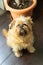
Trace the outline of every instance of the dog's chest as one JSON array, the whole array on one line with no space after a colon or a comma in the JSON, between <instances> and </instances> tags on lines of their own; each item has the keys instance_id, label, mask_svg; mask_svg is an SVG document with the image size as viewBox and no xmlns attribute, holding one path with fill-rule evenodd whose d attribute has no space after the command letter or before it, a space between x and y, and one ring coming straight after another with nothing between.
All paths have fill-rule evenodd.
<instances>
[{"instance_id":1,"label":"dog's chest","mask_svg":"<svg viewBox=\"0 0 43 65\"><path fill-rule=\"evenodd\" d=\"M7 39L10 44L12 44L15 49L17 48L22 49L24 48L25 50L29 45L29 43L30 45L33 40L33 36L32 35L25 37L22 38L21 36L21 38L15 35L13 35L10 31L10 35L9 33Z\"/></svg>"},{"instance_id":2,"label":"dog's chest","mask_svg":"<svg viewBox=\"0 0 43 65\"><path fill-rule=\"evenodd\" d=\"M20 49L18 50L26 49L28 46L28 44L22 43L18 44L16 44L15 47L16 48Z\"/></svg>"}]
</instances>

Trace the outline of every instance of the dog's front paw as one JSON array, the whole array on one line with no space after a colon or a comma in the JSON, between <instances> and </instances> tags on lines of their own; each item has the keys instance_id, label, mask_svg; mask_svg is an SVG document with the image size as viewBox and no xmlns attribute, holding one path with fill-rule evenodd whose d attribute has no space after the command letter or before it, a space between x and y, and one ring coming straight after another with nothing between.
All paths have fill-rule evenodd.
<instances>
[{"instance_id":1,"label":"dog's front paw","mask_svg":"<svg viewBox=\"0 0 43 65\"><path fill-rule=\"evenodd\" d=\"M15 56L17 57L21 57L23 54L20 52L15 52Z\"/></svg>"},{"instance_id":2,"label":"dog's front paw","mask_svg":"<svg viewBox=\"0 0 43 65\"><path fill-rule=\"evenodd\" d=\"M36 49L33 47L31 47L29 51L30 53L34 53Z\"/></svg>"},{"instance_id":3,"label":"dog's front paw","mask_svg":"<svg viewBox=\"0 0 43 65\"><path fill-rule=\"evenodd\" d=\"M30 47L29 49L28 47L28 51L31 53L34 53L36 49L34 47Z\"/></svg>"}]
</instances>

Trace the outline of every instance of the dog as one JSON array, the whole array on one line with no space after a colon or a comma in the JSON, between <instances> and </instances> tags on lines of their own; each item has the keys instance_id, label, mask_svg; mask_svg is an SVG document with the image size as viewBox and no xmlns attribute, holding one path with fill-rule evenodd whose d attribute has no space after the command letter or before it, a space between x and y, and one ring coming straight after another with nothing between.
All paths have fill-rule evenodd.
<instances>
[{"instance_id":1,"label":"dog","mask_svg":"<svg viewBox=\"0 0 43 65\"><path fill-rule=\"evenodd\" d=\"M18 17L13 20L12 21L9 25L9 27L8 31L5 29L3 29L3 35L6 37L7 41L7 45L12 48L13 51L16 57L20 57L24 54L20 51L23 49L27 49L30 53L34 53L35 51L35 49L33 45L34 43L34 36L32 30L32 26L33 22L31 17L20 16Z\"/></svg>"}]
</instances>

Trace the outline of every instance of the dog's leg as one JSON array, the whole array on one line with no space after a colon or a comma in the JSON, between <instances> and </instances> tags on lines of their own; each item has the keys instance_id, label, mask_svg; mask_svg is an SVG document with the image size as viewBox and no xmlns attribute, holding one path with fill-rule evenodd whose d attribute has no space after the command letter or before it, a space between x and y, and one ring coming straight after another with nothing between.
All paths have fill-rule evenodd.
<instances>
[{"instance_id":1,"label":"dog's leg","mask_svg":"<svg viewBox=\"0 0 43 65\"><path fill-rule=\"evenodd\" d=\"M13 51L16 57L21 57L23 55L22 52L21 52L18 50L15 51L13 48Z\"/></svg>"},{"instance_id":2,"label":"dog's leg","mask_svg":"<svg viewBox=\"0 0 43 65\"><path fill-rule=\"evenodd\" d=\"M19 51L16 51L15 54L16 57L21 57L22 55L23 54Z\"/></svg>"},{"instance_id":3,"label":"dog's leg","mask_svg":"<svg viewBox=\"0 0 43 65\"><path fill-rule=\"evenodd\" d=\"M30 45L31 46L27 47L27 49L30 53L34 53L36 49L32 46Z\"/></svg>"}]
</instances>

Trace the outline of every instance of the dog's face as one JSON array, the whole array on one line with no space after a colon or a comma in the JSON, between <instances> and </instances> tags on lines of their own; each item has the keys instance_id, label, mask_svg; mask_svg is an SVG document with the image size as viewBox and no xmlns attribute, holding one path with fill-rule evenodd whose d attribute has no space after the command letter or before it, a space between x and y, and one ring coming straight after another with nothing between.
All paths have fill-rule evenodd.
<instances>
[{"instance_id":1,"label":"dog's face","mask_svg":"<svg viewBox=\"0 0 43 65\"><path fill-rule=\"evenodd\" d=\"M32 30L32 19L29 17L27 17L21 16L17 18L11 22L9 26L15 33L13 33L19 36L27 36Z\"/></svg>"}]
</instances>

